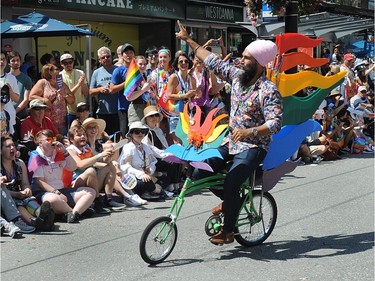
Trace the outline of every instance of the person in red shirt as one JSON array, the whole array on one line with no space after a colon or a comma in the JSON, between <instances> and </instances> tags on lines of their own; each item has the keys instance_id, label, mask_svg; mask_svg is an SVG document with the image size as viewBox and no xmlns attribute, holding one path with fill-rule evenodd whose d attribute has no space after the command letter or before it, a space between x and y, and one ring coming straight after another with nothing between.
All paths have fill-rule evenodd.
<instances>
[{"instance_id":1,"label":"person in red shirt","mask_svg":"<svg viewBox=\"0 0 375 281\"><path fill-rule=\"evenodd\" d=\"M28 110L30 115L21 123L20 130L20 138L24 140L33 139L39 131L47 129L51 130L57 136L59 133L55 126L49 118L45 116L45 109L48 107L41 100L35 99L30 102Z\"/></svg>"}]
</instances>

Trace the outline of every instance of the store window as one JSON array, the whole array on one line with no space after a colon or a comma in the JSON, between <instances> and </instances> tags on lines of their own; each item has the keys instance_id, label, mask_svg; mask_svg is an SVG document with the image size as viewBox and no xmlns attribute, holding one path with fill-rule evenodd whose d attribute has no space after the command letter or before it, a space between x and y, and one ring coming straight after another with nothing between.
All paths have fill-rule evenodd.
<instances>
[{"instance_id":1,"label":"store window","mask_svg":"<svg viewBox=\"0 0 375 281\"><path fill-rule=\"evenodd\" d=\"M241 57L242 47L242 37L240 33L228 32L228 51L231 52L233 57Z\"/></svg>"},{"instance_id":2,"label":"store window","mask_svg":"<svg viewBox=\"0 0 375 281\"><path fill-rule=\"evenodd\" d=\"M209 39L218 39L221 35L225 44L226 40L226 30L224 29L215 28L209 27L210 28L204 27L195 27L187 26L187 31L188 31L191 38L198 43L202 45L206 43ZM189 53L193 50L189 50L189 46L183 43L185 42L181 42L181 50L185 51L185 52ZM221 48L218 46L212 46L212 52L216 53L221 54Z\"/></svg>"}]
</instances>

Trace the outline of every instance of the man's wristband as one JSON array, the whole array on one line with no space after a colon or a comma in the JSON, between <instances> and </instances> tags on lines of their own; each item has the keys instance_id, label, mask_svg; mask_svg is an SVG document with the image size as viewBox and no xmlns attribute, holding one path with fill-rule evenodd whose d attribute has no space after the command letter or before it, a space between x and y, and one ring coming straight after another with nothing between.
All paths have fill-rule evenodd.
<instances>
[{"instance_id":1,"label":"man's wristband","mask_svg":"<svg viewBox=\"0 0 375 281\"><path fill-rule=\"evenodd\" d=\"M103 154L101 153L100 152L97 156L98 158L97 159L99 160L103 158Z\"/></svg>"},{"instance_id":2,"label":"man's wristband","mask_svg":"<svg viewBox=\"0 0 375 281\"><path fill-rule=\"evenodd\" d=\"M65 157L63 158L66 158L70 156L70 154L66 151L63 156Z\"/></svg>"}]
</instances>

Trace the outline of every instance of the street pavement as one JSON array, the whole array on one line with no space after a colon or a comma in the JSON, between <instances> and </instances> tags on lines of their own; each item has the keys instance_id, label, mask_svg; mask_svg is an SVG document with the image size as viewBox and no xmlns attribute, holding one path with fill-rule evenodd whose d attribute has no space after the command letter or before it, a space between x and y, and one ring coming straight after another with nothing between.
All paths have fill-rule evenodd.
<instances>
[{"instance_id":1,"label":"street pavement","mask_svg":"<svg viewBox=\"0 0 375 281\"><path fill-rule=\"evenodd\" d=\"M288 280L318 281L374 280L374 161L372 153L365 155L355 155L333 162L323 162L318 165L298 166L295 171L285 176L271 192L275 198L278 206L278 221L272 234L262 245L250 248L245 248L236 243L223 246L215 246L210 243L204 231L205 220L210 216L210 209L220 201L208 191L199 192L187 198L177 225L178 229L178 239L175 249L165 262L156 266L150 266L141 259L139 252L139 243L141 235L147 224L157 217L167 213L172 201L150 203L143 208L127 208L124 212L113 213L109 216L99 217L84 220L77 224L58 223L56 231L49 233L38 233L26 234L23 239L16 240L8 237L1 237L1 281L20 280L125 280L129 281L152 280L205 280L209 281L226 280L252 280L261 281Z\"/></svg>"}]
</instances>

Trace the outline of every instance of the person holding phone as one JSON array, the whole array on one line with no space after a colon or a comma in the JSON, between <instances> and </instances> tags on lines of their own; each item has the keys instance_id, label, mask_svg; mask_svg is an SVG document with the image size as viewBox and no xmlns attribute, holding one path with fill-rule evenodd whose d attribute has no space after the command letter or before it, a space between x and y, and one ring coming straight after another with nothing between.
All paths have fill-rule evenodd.
<instances>
[{"instance_id":1,"label":"person holding phone","mask_svg":"<svg viewBox=\"0 0 375 281\"><path fill-rule=\"evenodd\" d=\"M56 66L49 64L42 66L42 71L41 73L42 77L34 86L31 90L30 95L30 100L38 99L42 101L47 107L45 111L45 115L50 118L57 129L61 135L66 135L68 130L66 117L67 113L67 104L74 104L75 98L68 86L63 82L60 90L57 83L58 68Z\"/></svg>"}]
</instances>

